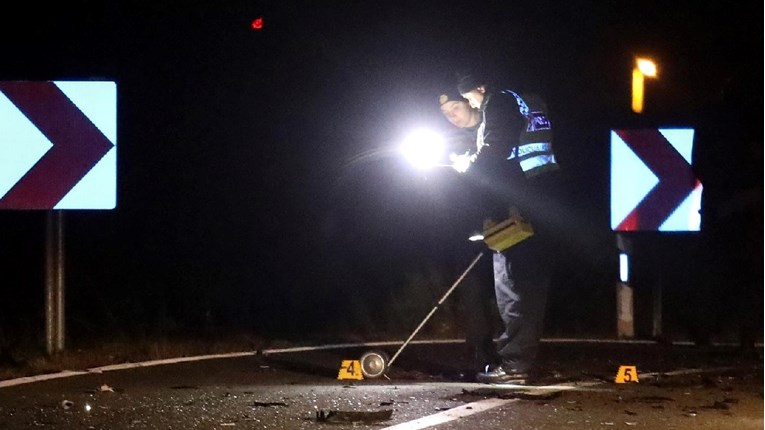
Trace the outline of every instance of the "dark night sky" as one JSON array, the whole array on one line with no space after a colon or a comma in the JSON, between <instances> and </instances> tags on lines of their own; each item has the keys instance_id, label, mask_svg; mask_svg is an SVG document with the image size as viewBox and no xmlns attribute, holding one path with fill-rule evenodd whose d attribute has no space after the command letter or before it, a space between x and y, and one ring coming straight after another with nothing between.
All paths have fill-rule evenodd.
<instances>
[{"instance_id":1,"label":"dark night sky","mask_svg":"<svg viewBox=\"0 0 765 430\"><path fill-rule=\"evenodd\" d=\"M608 228L608 128L631 124L688 125L691 113L709 100L722 76L731 71L743 74L755 93L762 93L762 7L755 2L693 1L332 1L108 2L77 0L69 2L26 2L0 18L3 51L0 80L111 79L118 84L118 207L112 211L70 211L66 213L67 285L74 331L96 332L95 326L119 327L126 318L151 327L164 318L193 325L206 317L221 323L267 330L294 323L299 313L311 324L337 316L345 324L393 296L405 297L407 280L433 266L443 282L436 286L436 294L467 265L459 207L457 174L445 168L425 174L412 171L392 150L409 130L421 124L448 130L435 102L439 89L452 84L454 73L476 63L491 70L504 86L540 91L551 106L560 158L570 177L570 194L582 218L588 219L586 241L571 263L578 268L572 287L594 300L613 284L612 236ZM42 239L45 213L24 211L0 213L1 323L14 328L29 318L40 321L43 284ZM629 112L629 82L633 55L650 54L660 65L661 79L647 84L646 114L638 118ZM250 30L251 19L264 17L263 31Z\"/></svg>"}]
</instances>

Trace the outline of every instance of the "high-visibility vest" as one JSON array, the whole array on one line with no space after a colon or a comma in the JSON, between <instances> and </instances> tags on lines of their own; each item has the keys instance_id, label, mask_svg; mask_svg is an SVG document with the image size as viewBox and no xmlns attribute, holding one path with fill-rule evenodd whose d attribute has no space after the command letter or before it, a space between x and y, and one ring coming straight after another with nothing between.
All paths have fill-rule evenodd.
<instances>
[{"instance_id":1,"label":"high-visibility vest","mask_svg":"<svg viewBox=\"0 0 765 430\"><path fill-rule=\"evenodd\" d=\"M550 170L557 170L559 166L555 158L552 145L552 125L546 113L546 106L540 98L534 95L526 95L522 97L511 90L502 90L501 93L513 96L517 102L519 111L526 119L526 128L521 132L518 145L512 148L511 152L507 158L509 160L517 158L521 168L526 177L532 177Z\"/></svg>"}]
</instances>

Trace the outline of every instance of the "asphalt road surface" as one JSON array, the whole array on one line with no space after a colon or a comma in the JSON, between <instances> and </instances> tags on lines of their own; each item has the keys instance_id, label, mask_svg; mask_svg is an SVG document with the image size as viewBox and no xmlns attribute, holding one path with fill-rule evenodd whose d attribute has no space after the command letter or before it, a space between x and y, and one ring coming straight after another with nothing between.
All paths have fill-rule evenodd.
<instances>
[{"instance_id":1,"label":"asphalt road surface","mask_svg":"<svg viewBox=\"0 0 765 430\"><path fill-rule=\"evenodd\" d=\"M762 347L745 355L730 347L669 346L645 342L624 343L545 341L539 359L540 374L528 385L492 385L470 382L473 374L463 344L452 342L410 344L381 378L369 379L338 379L343 359L355 360L371 347L393 355L400 344L271 350L226 357L172 363L126 364L124 369L105 368L69 375L48 375L49 380L0 381L0 429L383 429L732 429L763 429L763 368ZM615 382L621 366L635 366L637 381Z\"/></svg>"}]
</instances>

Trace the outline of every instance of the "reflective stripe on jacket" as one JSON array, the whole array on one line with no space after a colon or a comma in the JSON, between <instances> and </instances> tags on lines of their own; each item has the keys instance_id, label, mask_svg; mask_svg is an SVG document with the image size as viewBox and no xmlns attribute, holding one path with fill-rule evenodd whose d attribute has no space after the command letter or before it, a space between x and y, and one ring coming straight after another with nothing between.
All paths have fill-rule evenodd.
<instances>
[{"instance_id":1,"label":"reflective stripe on jacket","mask_svg":"<svg viewBox=\"0 0 765 430\"><path fill-rule=\"evenodd\" d=\"M522 170L526 177L532 177L550 170L557 170L559 166L555 158L552 145L552 126L545 112L545 107L543 102L533 95L523 98L515 92L504 89L501 93L512 95L516 100L519 111L526 119L526 129L522 131L519 141L518 146L513 147L507 159L517 158Z\"/></svg>"}]
</instances>

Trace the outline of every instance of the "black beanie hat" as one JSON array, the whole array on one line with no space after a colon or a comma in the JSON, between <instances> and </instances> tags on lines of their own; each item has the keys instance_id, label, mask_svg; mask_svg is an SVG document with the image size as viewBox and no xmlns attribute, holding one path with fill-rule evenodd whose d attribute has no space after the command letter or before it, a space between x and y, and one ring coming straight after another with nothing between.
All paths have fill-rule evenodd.
<instances>
[{"instance_id":1,"label":"black beanie hat","mask_svg":"<svg viewBox=\"0 0 765 430\"><path fill-rule=\"evenodd\" d=\"M456 89L450 89L442 92L438 97L438 101L440 106L450 101L460 101L464 102L466 101Z\"/></svg>"},{"instance_id":2,"label":"black beanie hat","mask_svg":"<svg viewBox=\"0 0 765 430\"><path fill-rule=\"evenodd\" d=\"M460 94L464 94L469 92L481 86L486 84L478 75L472 74L464 75L459 77L457 87Z\"/></svg>"}]
</instances>

